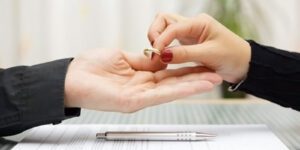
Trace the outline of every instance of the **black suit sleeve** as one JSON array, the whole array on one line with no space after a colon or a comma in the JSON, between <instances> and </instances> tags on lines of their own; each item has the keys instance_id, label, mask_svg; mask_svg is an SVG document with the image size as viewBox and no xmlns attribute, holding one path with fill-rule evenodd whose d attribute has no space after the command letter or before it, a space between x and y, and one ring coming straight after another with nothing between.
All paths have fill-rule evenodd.
<instances>
[{"instance_id":1,"label":"black suit sleeve","mask_svg":"<svg viewBox=\"0 0 300 150\"><path fill-rule=\"evenodd\" d=\"M249 71L246 79L237 89L271 101L279 104L286 107L290 107L297 110L300 110L300 54L298 53L281 50L271 47L261 45L253 41L248 41L251 46L251 58Z\"/></svg>"},{"instance_id":2,"label":"black suit sleeve","mask_svg":"<svg viewBox=\"0 0 300 150\"><path fill-rule=\"evenodd\" d=\"M52 123L54 124L59 123L64 119L74 116L79 116L80 112L80 108L64 108L64 84L66 72L71 59L64 59L32 66L21 66L0 70L0 136L5 136L19 133L27 129L40 125Z\"/></svg>"}]
</instances>

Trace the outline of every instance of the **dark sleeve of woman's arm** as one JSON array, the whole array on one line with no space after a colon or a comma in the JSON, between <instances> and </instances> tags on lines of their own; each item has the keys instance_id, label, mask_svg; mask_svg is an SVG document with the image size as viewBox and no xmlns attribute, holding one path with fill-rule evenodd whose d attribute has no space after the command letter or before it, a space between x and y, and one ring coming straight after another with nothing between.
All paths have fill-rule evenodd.
<instances>
[{"instance_id":1,"label":"dark sleeve of woman's arm","mask_svg":"<svg viewBox=\"0 0 300 150\"><path fill-rule=\"evenodd\" d=\"M237 89L248 93L271 101L279 104L286 107L290 107L297 110L300 110L300 54L298 53L281 50L271 47L261 45L253 41L247 41L250 43L252 51L249 71L246 80Z\"/></svg>"},{"instance_id":2,"label":"dark sleeve of woman's arm","mask_svg":"<svg viewBox=\"0 0 300 150\"><path fill-rule=\"evenodd\" d=\"M0 136L12 135L18 133L35 126L52 123L54 124L59 123L64 119L74 116L78 116L80 113L80 108L72 108L64 109L64 84L66 72L71 59L63 59L42 64L31 66L21 66L0 70Z\"/></svg>"}]
</instances>

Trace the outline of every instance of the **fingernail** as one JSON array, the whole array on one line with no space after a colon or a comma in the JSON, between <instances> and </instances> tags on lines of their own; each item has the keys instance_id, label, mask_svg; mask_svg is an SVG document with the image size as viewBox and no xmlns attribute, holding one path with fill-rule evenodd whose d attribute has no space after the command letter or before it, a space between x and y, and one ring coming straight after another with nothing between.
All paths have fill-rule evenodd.
<instances>
[{"instance_id":1,"label":"fingernail","mask_svg":"<svg viewBox=\"0 0 300 150\"><path fill-rule=\"evenodd\" d=\"M161 59L164 63L168 63L172 61L173 57L173 54L171 50L170 49L167 49L163 50L163 51L161 55Z\"/></svg>"}]
</instances>

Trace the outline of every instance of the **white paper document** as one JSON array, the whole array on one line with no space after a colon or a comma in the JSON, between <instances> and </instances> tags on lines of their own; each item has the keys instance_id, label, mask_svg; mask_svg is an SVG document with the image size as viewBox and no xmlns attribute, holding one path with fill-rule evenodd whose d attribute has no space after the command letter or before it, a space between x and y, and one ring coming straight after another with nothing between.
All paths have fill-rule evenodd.
<instances>
[{"instance_id":1,"label":"white paper document","mask_svg":"<svg viewBox=\"0 0 300 150\"><path fill-rule=\"evenodd\" d=\"M34 128L20 143L15 146L13 150L63 150L67 149L74 150L289 150L265 125L55 125L57 126L48 125ZM213 140L205 141L106 141L102 139L96 139L96 132L105 132L106 131L189 131L210 133L218 135Z\"/></svg>"}]
</instances>

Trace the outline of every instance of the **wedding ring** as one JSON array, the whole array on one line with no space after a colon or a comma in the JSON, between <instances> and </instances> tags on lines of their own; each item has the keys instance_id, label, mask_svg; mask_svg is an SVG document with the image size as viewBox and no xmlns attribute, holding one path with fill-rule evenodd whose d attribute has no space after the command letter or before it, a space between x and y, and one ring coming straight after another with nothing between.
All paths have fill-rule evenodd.
<instances>
[{"instance_id":1,"label":"wedding ring","mask_svg":"<svg viewBox=\"0 0 300 150\"><path fill-rule=\"evenodd\" d=\"M150 58L153 52L154 53L158 55L161 55L160 51L158 49L152 48L148 48L144 49L144 55Z\"/></svg>"}]
</instances>

